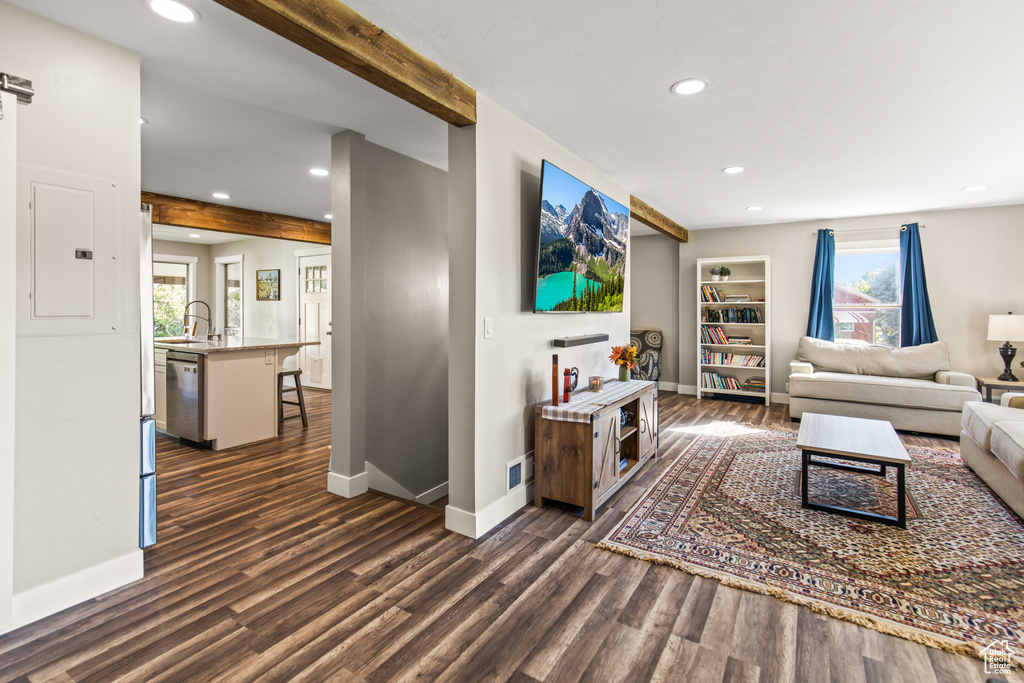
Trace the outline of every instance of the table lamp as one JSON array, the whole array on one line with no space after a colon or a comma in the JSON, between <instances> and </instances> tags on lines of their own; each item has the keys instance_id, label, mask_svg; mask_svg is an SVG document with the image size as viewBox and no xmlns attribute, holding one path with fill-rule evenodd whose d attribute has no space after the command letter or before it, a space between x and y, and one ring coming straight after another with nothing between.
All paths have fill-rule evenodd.
<instances>
[{"instance_id":1,"label":"table lamp","mask_svg":"<svg viewBox=\"0 0 1024 683\"><path fill-rule=\"evenodd\" d=\"M1024 341L1024 316L1015 316L1010 313L1006 315L989 315L988 333L987 337L989 341L1005 341L999 349L1000 355L1004 362L1005 366L1003 373L998 377L998 381L1007 381L1014 382L1019 380L1011 371L1011 363L1016 353L1016 348L1011 345L1010 341Z\"/></svg>"}]
</instances>

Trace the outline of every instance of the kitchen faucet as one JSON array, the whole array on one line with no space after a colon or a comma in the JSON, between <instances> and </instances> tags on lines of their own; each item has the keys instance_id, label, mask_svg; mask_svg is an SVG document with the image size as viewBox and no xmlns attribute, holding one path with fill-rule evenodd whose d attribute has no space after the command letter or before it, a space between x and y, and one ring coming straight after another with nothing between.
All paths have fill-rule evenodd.
<instances>
[{"instance_id":1,"label":"kitchen faucet","mask_svg":"<svg viewBox=\"0 0 1024 683\"><path fill-rule=\"evenodd\" d=\"M214 339L214 329L211 320L212 316L210 307L207 303L201 300L194 300L187 303L184 310L183 320L183 324L186 337L194 337L194 332L190 335L188 322L189 318L193 318L197 320L205 320L207 323L207 340ZM204 318L203 316L189 313L189 307L194 304L201 304L207 308L207 316Z\"/></svg>"}]
</instances>

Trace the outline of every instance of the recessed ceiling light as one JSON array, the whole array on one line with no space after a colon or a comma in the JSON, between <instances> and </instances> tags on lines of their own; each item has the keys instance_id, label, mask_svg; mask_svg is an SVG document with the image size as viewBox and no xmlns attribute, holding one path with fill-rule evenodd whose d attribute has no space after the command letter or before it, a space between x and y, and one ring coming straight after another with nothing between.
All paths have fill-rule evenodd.
<instances>
[{"instance_id":1,"label":"recessed ceiling light","mask_svg":"<svg viewBox=\"0 0 1024 683\"><path fill-rule=\"evenodd\" d=\"M748 211L758 211L762 210L763 207L754 205L756 206L750 206L746 207L747 212Z\"/></svg>"},{"instance_id":2,"label":"recessed ceiling light","mask_svg":"<svg viewBox=\"0 0 1024 683\"><path fill-rule=\"evenodd\" d=\"M201 239L203 235L196 233L190 233L188 237L196 239Z\"/></svg>"},{"instance_id":3,"label":"recessed ceiling light","mask_svg":"<svg viewBox=\"0 0 1024 683\"><path fill-rule=\"evenodd\" d=\"M157 14L166 19L180 23L187 23L195 21L199 19L199 15L197 11L184 3L177 0L148 0L149 7Z\"/></svg>"},{"instance_id":4,"label":"recessed ceiling light","mask_svg":"<svg viewBox=\"0 0 1024 683\"><path fill-rule=\"evenodd\" d=\"M148 120L142 117L139 117L139 124L142 125L148 124L149 122Z\"/></svg>"},{"instance_id":5,"label":"recessed ceiling light","mask_svg":"<svg viewBox=\"0 0 1024 683\"><path fill-rule=\"evenodd\" d=\"M329 171L325 169L319 168L312 168L308 171L313 175L318 176L325 176L329 175Z\"/></svg>"},{"instance_id":6,"label":"recessed ceiling light","mask_svg":"<svg viewBox=\"0 0 1024 683\"><path fill-rule=\"evenodd\" d=\"M328 213L329 214L324 214L324 218L330 220L333 218L332 214Z\"/></svg>"},{"instance_id":7,"label":"recessed ceiling light","mask_svg":"<svg viewBox=\"0 0 1024 683\"><path fill-rule=\"evenodd\" d=\"M676 94L683 95L687 95L699 93L707 88L709 84L707 81L697 78L689 78L678 82L671 86L671 91Z\"/></svg>"},{"instance_id":8,"label":"recessed ceiling light","mask_svg":"<svg viewBox=\"0 0 1024 683\"><path fill-rule=\"evenodd\" d=\"M215 192L211 194L214 198L223 199L230 199L230 195L226 193L220 192Z\"/></svg>"},{"instance_id":9,"label":"recessed ceiling light","mask_svg":"<svg viewBox=\"0 0 1024 683\"><path fill-rule=\"evenodd\" d=\"M964 191L972 192L981 191L987 189L987 185L977 185L973 186L963 187Z\"/></svg>"},{"instance_id":10,"label":"recessed ceiling light","mask_svg":"<svg viewBox=\"0 0 1024 683\"><path fill-rule=\"evenodd\" d=\"M744 172L746 169L742 166L731 166L722 169L722 172L728 174L738 174Z\"/></svg>"}]
</instances>

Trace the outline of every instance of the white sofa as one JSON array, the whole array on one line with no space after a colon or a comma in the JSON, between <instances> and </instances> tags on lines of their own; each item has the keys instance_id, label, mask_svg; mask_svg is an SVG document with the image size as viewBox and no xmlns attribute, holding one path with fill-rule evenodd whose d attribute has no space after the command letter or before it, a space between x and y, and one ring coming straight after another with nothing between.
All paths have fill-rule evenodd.
<instances>
[{"instance_id":1,"label":"white sofa","mask_svg":"<svg viewBox=\"0 0 1024 683\"><path fill-rule=\"evenodd\" d=\"M965 402L982 400L973 376L950 370L948 347L944 342L894 349L872 345L835 343L804 336L799 343L797 360L792 362L789 380L790 417L797 420L806 412L887 420L897 429L937 434L957 437L961 430L961 413Z\"/></svg>"},{"instance_id":2,"label":"white sofa","mask_svg":"<svg viewBox=\"0 0 1024 683\"><path fill-rule=\"evenodd\" d=\"M960 450L963 461L1011 508L1024 519L1024 394L1014 393L1003 393L1001 404L970 402L965 404L962 415L962 430L960 436Z\"/></svg>"}]
</instances>

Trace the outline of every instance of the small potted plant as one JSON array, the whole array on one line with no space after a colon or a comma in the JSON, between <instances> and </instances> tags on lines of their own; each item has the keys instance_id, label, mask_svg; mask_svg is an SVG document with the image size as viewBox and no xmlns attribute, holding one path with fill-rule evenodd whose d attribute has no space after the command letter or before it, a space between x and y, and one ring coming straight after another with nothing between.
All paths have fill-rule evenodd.
<instances>
[{"instance_id":1,"label":"small potted plant","mask_svg":"<svg viewBox=\"0 0 1024 683\"><path fill-rule=\"evenodd\" d=\"M727 266L720 266L719 268L722 281L727 281L731 273L731 269Z\"/></svg>"},{"instance_id":2,"label":"small potted plant","mask_svg":"<svg viewBox=\"0 0 1024 683\"><path fill-rule=\"evenodd\" d=\"M637 350L632 344L620 346L613 346L611 355L608 357L613 363L619 366L619 381L624 382L629 381L630 377L629 371L636 366Z\"/></svg>"},{"instance_id":3,"label":"small potted plant","mask_svg":"<svg viewBox=\"0 0 1024 683\"><path fill-rule=\"evenodd\" d=\"M716 281L720 280L720 276L722 271L722 266L715 265L710 268L710 273L712 281Z\"/></svg>"}]
</instances>

